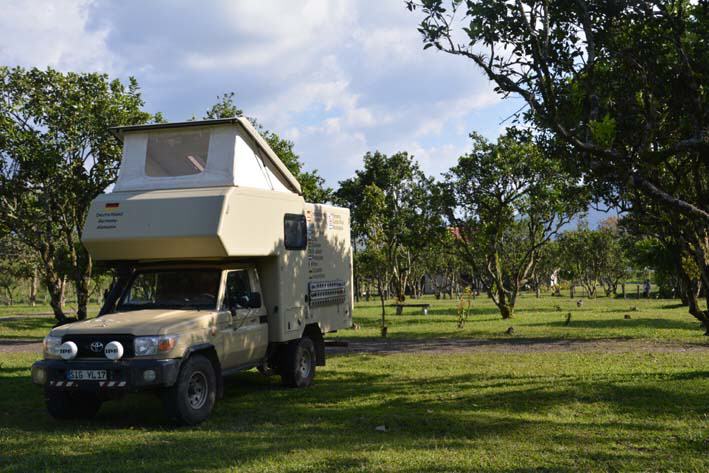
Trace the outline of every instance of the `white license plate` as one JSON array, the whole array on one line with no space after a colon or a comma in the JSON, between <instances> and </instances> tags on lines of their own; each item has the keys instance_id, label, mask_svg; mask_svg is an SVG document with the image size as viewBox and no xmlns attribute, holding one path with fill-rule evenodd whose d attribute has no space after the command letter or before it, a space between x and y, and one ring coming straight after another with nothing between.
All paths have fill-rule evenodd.
<instances>
[{"instance_id":1,"label":"white license plate","mask_svg":"<svg viewBox=\"0 0 709 473\"><path fill-rule=\"evenodd\" d=\"M69 370L67 374L67 379L72 381L76 380L80 380L99 381L107 379L107 370Z\"/></svg>"}]
</instances>

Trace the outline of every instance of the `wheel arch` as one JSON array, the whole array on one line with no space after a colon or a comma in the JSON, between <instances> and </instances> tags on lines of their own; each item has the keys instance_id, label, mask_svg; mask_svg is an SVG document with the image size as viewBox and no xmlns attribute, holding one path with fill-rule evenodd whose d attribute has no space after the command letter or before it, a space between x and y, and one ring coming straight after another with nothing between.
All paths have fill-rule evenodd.
<instances>
[{"instance_id":1,"label":"wheel arch","mask_svg":"<svg viewBox=\"0 0 709 473\"><path fill-rule=\"evenodd\" d=\"M323 335L318 324L314 323L306 326L303 332L303 337L307 337L311 339L315 345L316 361L316 366L325 366L326 361L325 352L325 347Z\"/></svg>"},{"instance_id":2,"label":"wheel arch","mask_svg":"<svg viewBox=\"0 0 709 473\"><path fill-rule=\"evenodd\" d=\"M224 386L221 366L215 346L209 343L202 343L204 344L199 344L188 347L183 356L183 362L194 355L201 355L206 357L212 365L216 377L217 389L216 395L217 399L221 399L223 396L223 392Z\"/></svg>"}]
</instances>

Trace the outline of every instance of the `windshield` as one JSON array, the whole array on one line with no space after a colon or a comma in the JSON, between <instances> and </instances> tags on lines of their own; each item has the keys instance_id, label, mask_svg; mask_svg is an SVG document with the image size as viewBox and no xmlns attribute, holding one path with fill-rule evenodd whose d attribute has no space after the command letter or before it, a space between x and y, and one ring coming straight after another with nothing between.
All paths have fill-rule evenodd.
<instances>
[{"instance_id":1,"label":"windshield","mask_svg":"<svg viewBox=\"0 0 709 473\"><path fill-rule=\"evenodd\" d=\"M118 306L118 310L133 310L159 308L188 309L215 309L221 274L220 270L182 270L157 270L141 271L136 274Z\"/></svg>"}]
</instances>

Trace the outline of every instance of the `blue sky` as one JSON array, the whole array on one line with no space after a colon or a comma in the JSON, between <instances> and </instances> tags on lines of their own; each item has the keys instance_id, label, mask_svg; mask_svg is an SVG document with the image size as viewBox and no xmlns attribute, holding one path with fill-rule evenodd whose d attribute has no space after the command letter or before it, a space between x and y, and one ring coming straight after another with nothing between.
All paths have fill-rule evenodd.
<instances>
[{"instance_id":1,"label":"blue sky","mask_svg":"<svg viewBox=\"0 0 709 473\"><path fill-rule=\"evenodd\" d=\"M420 14L407 12L403 0L362 1L349 0L257 1L136 1L59 0L54 2L5 0L0 18L0 64L51 67L63 70L108 72L112 77L137 77L149 112L162 111L171 122L202 115L220 94L234 90L239 107L266 127L294 141L296 149L309 169L317 168L331 186L353 174L366 151L378 150L388 153L404 150L414 154L426 172L435 176L449 168L469 146L468 132L474 130L494 139L504 128L502 121L520 106L520 101L500 101L483 75L469 62L431 50L424 51L416 28Z\"/></svg>"}]
</instances>

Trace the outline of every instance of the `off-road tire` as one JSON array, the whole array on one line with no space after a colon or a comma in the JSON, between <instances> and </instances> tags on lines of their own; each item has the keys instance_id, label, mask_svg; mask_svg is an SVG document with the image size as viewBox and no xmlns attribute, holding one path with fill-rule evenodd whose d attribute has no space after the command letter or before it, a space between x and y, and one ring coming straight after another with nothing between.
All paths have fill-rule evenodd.
<instances>
[{"instance_id":1,"label":"off-road tire","mask_svg":"<svg viewBox=\"0 0 709 473\"><path fill-rule=\"evenodd\" d=\"M94 417L101 407L102 402L95 394L78 391L74 392L59 390L53 390L45 389L45 399L46 407L50 415L55 418L64 420L73 419L89 419Z\"/></svg>"},{"instance_id":2,"label":"off-road tire","mask_svg":"<svg viewBox=\"0 0 709 473\"><path fill-rule=\"evenodd\" d=\"M280 368L282 382L285 386L301 388L310 386L315 375L316 365L316 357L315 346L312 340L308 337L304 337L297 340L292 341L285 347L285 351Z\"/></svg>"},{"instance_id":3,"label":"off-road tire","mask_svg":"<svg viewBox=\"0 0 709 473\"><path fill-rule=\"evenodd\" d=\"M163 404L166 416L172 421L179 425L186 425L190 426L199 424L208 418L212 411L216 401L217 389L216 375L211 362L205 357L201 355L193 355L184 362L180 370L176 383L162 392Z\"/></svg>"}]
</instances>

